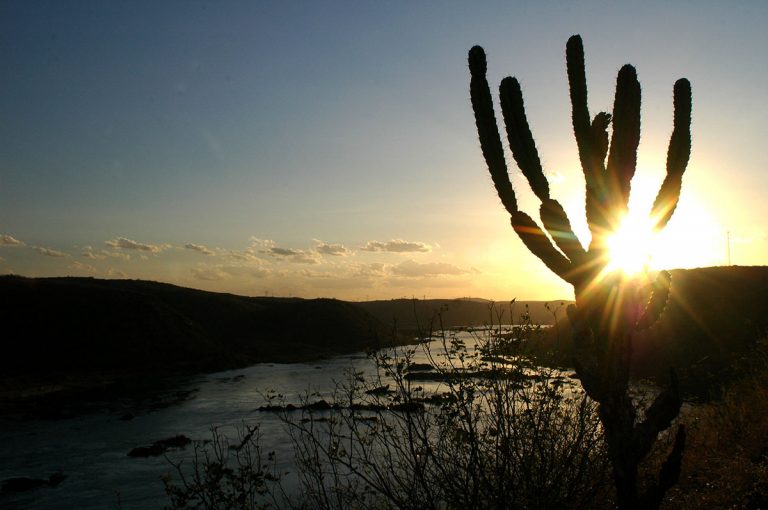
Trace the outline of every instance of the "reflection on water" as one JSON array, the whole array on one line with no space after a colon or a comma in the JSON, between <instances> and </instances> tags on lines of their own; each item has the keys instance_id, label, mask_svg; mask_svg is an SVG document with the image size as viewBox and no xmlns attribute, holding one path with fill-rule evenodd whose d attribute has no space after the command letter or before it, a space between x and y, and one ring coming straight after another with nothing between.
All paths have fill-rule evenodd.
<instances>
[{"instance_id":1,"label":"reflection on water","mask_svg":"<svg viewBox=\"0 0 768 510\"><path fill-rule=\"evenodd\" d=\"M151 444L156 440L183 434L195 440L209 439L211 425L221 426L224 433L232 433L243 420L260 423L263 451L276 451L280 469L290 469L294 454L279 417L272 413L255 411L264 401L263 394L271 389L281 393L287 402L297 402L308 392L317 392L326 397L332 393L336 383L344 381L346 370L353 369L372 376L376 369L364 354L353 354L307 363L285 364L259 364L251 367L180 380L173 393L179 397L173 405L159 408L155 403L159 400L167 401L167 395L158 395L154 402L124 402L124 411L102 410L68 419L21 422L0 421L0 480L16 477L46 478L54 472L63 472L67 478L55 488L45 487L13 496L0 497L0 507L25 509L104 508L145 509L161 508L168 503L160 477L173 470L165 457L130 458L126 455L132 448ZM427 355L418 348L415 362L428 362ZM468 345L474 346L472 335L461 333ZM176 459L184 457L185 452L170 452L169 457ZM439 342L431 342L432 353L440 351Z\"/></svg>"}]
</instances>

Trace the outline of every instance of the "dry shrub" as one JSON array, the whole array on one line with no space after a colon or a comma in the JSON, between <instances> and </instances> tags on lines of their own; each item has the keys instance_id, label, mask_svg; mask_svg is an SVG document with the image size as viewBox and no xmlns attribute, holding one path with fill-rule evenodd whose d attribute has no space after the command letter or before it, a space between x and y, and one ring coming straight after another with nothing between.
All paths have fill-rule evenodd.
<instances>
[{"instance_id":1,"label":"dry shrub","mask_svg":"<svg viewBox=\"0 0 768 510\"><path fill-rule=\"evenodd\" d=\"M689 433L679 485L671 490L664 508L745 508L749 509L768 508L768 343L765 338L759 343L750 360L743 368L743 376L724 391L719 401L685 407L681 419L688 427Z\"/></svg>"}]
</instances>

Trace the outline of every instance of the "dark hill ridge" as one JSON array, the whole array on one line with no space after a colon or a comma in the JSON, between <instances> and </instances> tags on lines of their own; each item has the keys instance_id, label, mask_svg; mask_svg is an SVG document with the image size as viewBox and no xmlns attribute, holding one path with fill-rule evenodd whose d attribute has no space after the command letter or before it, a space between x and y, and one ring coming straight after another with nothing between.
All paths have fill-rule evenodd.
<instances>
[{"instance_id":1,"label":"dark hill ridge","mask_svg":"<svg viewBox=\"0 0 768 510\"><path fill-rule=\"evenodd\" d=\"M650 376L666 382L669 367L675 367L687 392L696 393L710 385L714 387L746 370L755 354L758 341L768 338L768 266L729 266L671 270L672 282L670 299L659 321L653 328L636 336L633 342L633 366L637 376ZM554 329L549 332L548 338L537 347L543 351L551 351L556 362L567 365L572 363L573 355L569 323L566 319L559 322L558 339Z\"/></svg>"},{"instance_id":2,"label":"dark hill ridge","mask_svg":"<svg viewBox=\"0 0 768 510\"><path fill-rule=\"evenodd\" d=\"M0 307L4 332L1 342L0 370L7 375L114 371L143 372L201 371L228 368L266 361L302 361L335 354L359 351L392 342L392 332L359 307L333 299L254 298L189 289L167 284L136 280L103 280L88 278L29 278L3 275L0 279Z\"/></svg>"},{"instance_id":3,"label":"dark hill ridge","mask_svg":"<svg viewBox=\"0 0 768 510\"><path fill-rule=\"evenodd\" d=\"M638 368L651 373L656 365L679 366L682 370L695 371L698 378L730 366L741 358L750 356L758 340L765 339L768 334L768 266L730 266L671 271L672 281L670 301L658 324L637 341Z\"/></svg>"},{"instance_id":4,"label":"dark hill ridge","mask_svg":"<svg viewBox=\"0 0 768 510\"><path fill-rule=\"evenodd\" d=\"M107 378L119 375L188 373L233 368L259 362L281 362L302 361L413 340L413 335L394 338L393 324L403 331L437 328L436 316L441 310L443 327L478 326L491 322L491 302L478 299L431 300L405 299L351 303L330 299L247 297L190 289L167 284L136 280L103 280L88 278L29 278L0 275L0 311L4 333L0 337L0 400L26 386L39 385L42 378L55 383L85 375ZM659 325L635 345L637 367L653 370L669 366L684 367L705 358L700 370L710 370L712 361L743 355L768 328L768 267L716 267L673 271L672 300ZM516 302L511 310L509 301L494 304L504 313L502 322L517 321L527 311L535 323L551 324L554 318L541 301ZM557 351L562 362L570 362L567 324L563 325ZM552 301L560 320L569 301Z\"/></svg>"},{"instance_id":5,"label":"dark hill ridge","mask_svg":"<svg viewBox=\"0 0 768 510\"><path fill-rule=\"evenodd\" d=\"M556 311L558 320L565 316L565 307L573 302L565 300L548 301L493 301L475 298L460 298L458 299L430 299L426 300L406 299L381 300L355 303L385 324L408 330L420 329L426 331L439 328L440 322L445 328L471 326L480 326L499 323L498 312L502 313L501 322L505 324L520 323L522 314L528 313L534 324L554 324L554 314L545 308L545 303L549 303L552 309Z\"/></svg>"}]
</instances>

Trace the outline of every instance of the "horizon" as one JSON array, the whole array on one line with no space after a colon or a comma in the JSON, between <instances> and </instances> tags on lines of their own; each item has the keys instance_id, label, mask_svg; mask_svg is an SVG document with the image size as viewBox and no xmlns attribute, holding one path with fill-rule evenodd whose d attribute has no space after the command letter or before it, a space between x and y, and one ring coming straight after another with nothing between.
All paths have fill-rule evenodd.
<instances>
[{"instance_id":1,"label":"horizon","mask_svg":"<svg viewBox=\"0 0 768 510\"><path fill-rule=\"evenodd\" d=\"M0 217L0 274L144 279L215 292L364 301L417 297L442 300L472 295L499 302L512 295L538 301L572 299L573 291L529 252L514 233L493 189L480 150L469 98L468 49L478 43L486 49L492 88L507 74L520 79L529 119L554 196L563 204L582 240L587 239L583 207L584 184L571 127L564 53L567 37L578 32L584 40L590 108L611 109L617 70L626 62L636 66L642 88L641 140L630 208L646 212L664 175L666 146L672 126L672 84L686 76L693 86L692 157L684 178L680 204L652 257L652 269L768 264L768 204L761 199L768 183L762 146L768 102L761 87L768 79L763 49L768 46L768 4L755 1L734 6L715 2L648 2L640 6L589 2L552 4L487 2L478 5L339 2L327 5L168 3L153 6L102 2L76 4L8 2L0 5L0 69L7 82L0 99ZM536 200L508 153L512 181L524 212L536 213Z\"/></svg>"},{"instance_id":2,"label":"horizon","mask_svg":"<svg viewBox=\"0 0 768 510\"><path fill-rule=\"evenodd\" d=\"M481 301L500 303L523 302L574 302L569 298L545 299L529 299L516 297L509 299L490 299L480 296L429 297L425 295L419 296L413 295L388 298L376 298L357 300L345 300L330 296L320 296L309 298L299 296L267 294L255 295L238 294L225 291L212 291L197 287L189 287L170 282L155 280L110 278L95 276L51 276L33 277L16 274L0 274L0 278L51 279L82 279L99 280L113 282L144 282L163 285L171 285L190 290L208 292L230 294L242 297L252 297L286 299L333 299L352 303L361 302L389 301L404 300L428 301L433 300L454 301L458 300Z\"/></svg>"}]
</instances>

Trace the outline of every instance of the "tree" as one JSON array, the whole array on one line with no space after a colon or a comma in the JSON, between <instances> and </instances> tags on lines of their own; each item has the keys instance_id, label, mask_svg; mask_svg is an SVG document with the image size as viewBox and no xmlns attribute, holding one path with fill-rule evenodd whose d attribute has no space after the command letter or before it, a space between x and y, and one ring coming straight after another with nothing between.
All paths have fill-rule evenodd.
<instances>
[{"instance_id":1,"label":"tree","mask_svg":"<svg viewBox=\"0 0 768 510\"><path fill-rule=\"evenodd\" d=\"M550 197L549 188L527 120L520 85L514 77L503 78L499 88L500 102L509 143L514 158L536 196L541 200L540 217L548 236L529 215L519 210L509 177L486 74L487 66L484 50L477 45L469 51L471 99L482 151L498 195L511 217L512 227L529 250L544 262L549 269L574 287L576 304L567 309L577 351L575 366L585 392L599 404L599 413L612 466L618 504L621 509L657 508L669 488L678 480L686 429L679 425L672 450L661 468L657 481L640 491L638 487L638 468L661 432L668 428L679 412L681 403L675 372L670 370L670 384L640 416L628 392L633 334L654 324L661 315L669 295L670 277L666 271L659 272L649 301L644 303L636 281L628 280L618 273L608 271L608 239L618 228L627 211L632 177L635 173L640 132L640 87L634 67L626 64L618 73L613 113L599 112L591 120L588 108L583 47L581 37L575 34L567 41L566 54L573 127L586 184L585 205L591 240L586 250L579 241L562 206ZM690 156L691 87L687 79L679 79L674 86L674 126L667 155L667 173L652 207L651 217L655 230L663 229L673 214L679 199L683 175Z\"/></svg>"}]
</instances>

